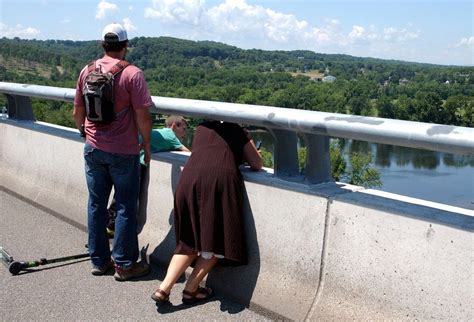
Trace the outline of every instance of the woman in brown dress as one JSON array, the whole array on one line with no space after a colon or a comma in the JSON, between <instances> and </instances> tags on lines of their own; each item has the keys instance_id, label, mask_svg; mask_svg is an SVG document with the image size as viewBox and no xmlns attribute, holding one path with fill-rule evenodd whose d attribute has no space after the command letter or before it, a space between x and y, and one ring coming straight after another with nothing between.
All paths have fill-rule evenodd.
<instances>
[{"instance_id":1,"label":"woman in brown dress","mask_svg":"<svg viewBox=\"0 0 474 322\"><path fill-rule=\"evenodd\" d=\"M262 168L262 158L245 130L236 124L208 120L197 127L193 142L192 153L182 172L175 192L174 211L174 221L177 245L165 278L158 289L152 295L152 299L160 303L167 302L173 285L189 266L195 261L194 268L186 283L183 293L183 303L190 304L208 299L212 294L212 289L198 286L220 258L230 264L237 265L246 264L247 260L243 228L243 182L239 167L245 161L254 171Z\"/></svg>"}]
</instances>

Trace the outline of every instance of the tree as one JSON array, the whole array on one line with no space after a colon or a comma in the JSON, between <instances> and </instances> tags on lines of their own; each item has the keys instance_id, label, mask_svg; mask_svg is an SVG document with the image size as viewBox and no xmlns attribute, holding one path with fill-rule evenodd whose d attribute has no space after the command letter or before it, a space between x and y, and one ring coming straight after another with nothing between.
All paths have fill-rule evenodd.
<instances>
[{"instance_id":1,"label":"tree","mask_svg":"<svg viewBox=\"0 0 474 322\"><path fill-rule=\"evenodd\" d=\"M383 96L378 99L376 104L376 108L378 112L378 116L385 118L391 118L389 119L395 118L395 107L392 103L390 98L386 96Z\"/></svg>"},{"instance_id":2,"label":"tree","mask_svg":"<svg viewBox=\"0 0 474 322\"><path fill-rule=\"evenodd\" d=\"M405 120L409 120L411 116L415 109L414 105L413 100L406 95L402 95L398 97L398 99L394 102L395 108L394 106L395 117L396 119Z\"/></svg>"},{"instance_id":3,"label":"tree","mask_svg":"<svg viewBox=\"0 0 474 322\"><path fill-rule=\"evenodd\" d=\"M474 98L461 95L459 96L453 96L448 98L444 104L444 108L448 116L447 123L455 125L456 124L463 126L472 127L474 126Z\"/></svg>"},{"instance_id":4,"label":"tree","mask_svg":"<svg viewBox=\"0 0 474 322\"><path fill-rule=\"evenodd\" d=\"M372 158L370 154L351 153L349 157L350 165L348 170L347 164L341 152L340 141L339 140L331 142L330 149L331 175L336 181L341 181L356 185L362 186L366 188L373 187L379 187L383 185L380 179L380 174L378 170L370 166L371 160ZM298 149L298 156L300 171L304 172L306 156L306 148L303 147Z\"/></svg>"},{"instance_id":5,"label":"tree","mask_svg":"<svg viewBox=\"0 0 474 322\"><path fill-rule=\"evenodd\" d=\"M335 141L331 142L330 149L330 155L331 171L332 177L337 181L341 181L346 171L347 164L341 152L340 141L338 140L339 141Z\"/></svg>"},{"instance_id":6,"label":"tree","mask_svg":"<svg viewBox=\"0 0 474 322\"><path fill-rule=\"evenodd\" d=\"M379 187L383 185L380 179L380 173L375 169L370 167L370 163L372 158L370 154L366 154L352 153L350 156L350 169L347 171L346 176L350 184L358 185L362 186L366 188L371 187Z\"/></svg>"},{"instance_id":7,"label":"tree","mask_svg":"<svg viewBox=\"0 0 474 322\"><path fill-rule=\"evenodd\" d=\"M260 151L260 153L262 157L263 162L263 166L269 168L273 168L273 158L272 153L263 148L261 148Z\"/></svg>"},{"instance_id":8,"label":"tree","mask_svg":"<svg viewBox=\"0 0 474 322\"><path fill-rule=\"evenodd\" d=\"M348 103L350 111L351 114L358 115L367 115L369 110L369 101L366 97L360 96L357 96L349 98Z\"/></svg>"},{"instance_id":9,"label":"tree","mask_svg":"<svg viewBox=\"0 0 474 322\"><path fill-rule=\"evenodd\" d=\"M447 118L447 112L443 109L441 97L435 92L428 92L426 93L420 93L416 94L415 100L415 113L412 117L416 118L412 120L416 121L443 124Z\"/></svg>"}]
</instances>

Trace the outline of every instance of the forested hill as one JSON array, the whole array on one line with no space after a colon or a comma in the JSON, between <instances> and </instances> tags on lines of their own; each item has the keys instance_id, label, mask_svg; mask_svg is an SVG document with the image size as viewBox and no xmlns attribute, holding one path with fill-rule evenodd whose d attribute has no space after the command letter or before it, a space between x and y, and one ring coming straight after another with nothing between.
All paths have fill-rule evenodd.
<instances>
[{"instance_id":1,"label":"forested hill","mask_svg":"<svg viewBox=\"0 0 474 322\"><path fill-rule=\"evenodd\" d=\"M144 70L152 95L177 97L274 106L366 115L467 126L473 126L474 84L474 68L424 64L341 55L321 54L308 51L277 51L247 50L211 41L190 41L168 37L150 38L139 37L130 40L129 49L126 59ZM78 73L88 62L102 56L102 49L98 41L26 40L1 38L0 43L0 81L41 84L64 87L74 87Z\"/></svg>"}]
</instances>

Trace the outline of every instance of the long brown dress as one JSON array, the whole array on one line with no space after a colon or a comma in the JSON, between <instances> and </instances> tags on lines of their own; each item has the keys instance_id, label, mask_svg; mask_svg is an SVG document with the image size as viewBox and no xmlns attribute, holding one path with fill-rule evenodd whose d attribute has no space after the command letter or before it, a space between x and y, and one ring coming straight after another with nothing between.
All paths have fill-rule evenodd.
<instances>
[{"instance_id":1,"label":"long brown dress","mask_svg":"<svg viewBox=\"0 0 474 322\"><path fill-rule=\"evenodd\" d=\"M174 254L193 254L197 252L210 252L224 256L225 260L220 264L238 265L247 263L243 226L243 185L242 176L238 168L243 158L243 147L249 140L241 127L236 124L211 121L202 123L197 127L193 142L192 153L182 172L175 192L174 211L174 219L177 244Z\"/></svg>"}]
</instances>

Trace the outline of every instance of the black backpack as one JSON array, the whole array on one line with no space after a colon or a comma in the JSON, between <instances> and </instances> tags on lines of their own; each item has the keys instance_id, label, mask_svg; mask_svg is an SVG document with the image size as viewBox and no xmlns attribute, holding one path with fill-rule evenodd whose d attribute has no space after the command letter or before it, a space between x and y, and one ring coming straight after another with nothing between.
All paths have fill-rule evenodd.
<instances>
[{"instance_id":1,"label":"black backpack","mask_svg":"<svg viewBox=\"0 0 474 322\"><path fill-rule=\"evenodd\" d=\"M83 93L86 111L86 116L88 120L95 123L108 124L114 120L116 116L114 112L114 77L131 64L122 60L113 66L111 70L107 72L101 72L100 68L96 67L96 61L89 63L87 67L88 73L85 79L83 87Z\"/></svg>"}]
</instances>

